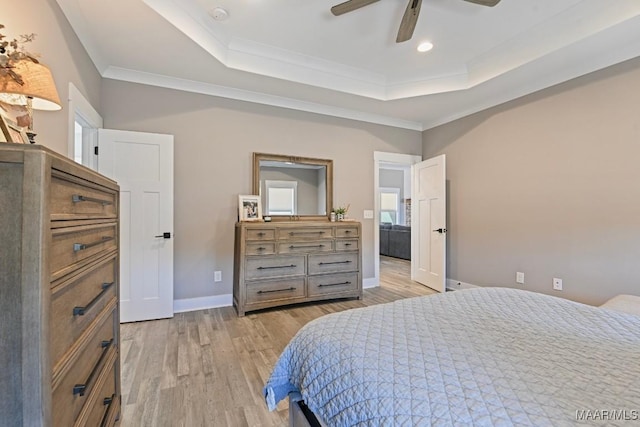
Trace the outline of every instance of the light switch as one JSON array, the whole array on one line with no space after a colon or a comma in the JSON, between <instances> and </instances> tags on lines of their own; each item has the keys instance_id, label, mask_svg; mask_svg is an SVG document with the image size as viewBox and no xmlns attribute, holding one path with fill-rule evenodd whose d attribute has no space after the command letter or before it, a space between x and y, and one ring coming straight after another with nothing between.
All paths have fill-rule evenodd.
<instances>
[{"instance_id":1,"label":"light switch","mask_svg":"<svg viewBox=\"0 0 640 427\"><path fill-rule=\"evenodd\" d=\"M374 214L373 210L364 210L364 216L363 214L364 219L372 219L374 218Z\"/></svg>"}]
</instances>

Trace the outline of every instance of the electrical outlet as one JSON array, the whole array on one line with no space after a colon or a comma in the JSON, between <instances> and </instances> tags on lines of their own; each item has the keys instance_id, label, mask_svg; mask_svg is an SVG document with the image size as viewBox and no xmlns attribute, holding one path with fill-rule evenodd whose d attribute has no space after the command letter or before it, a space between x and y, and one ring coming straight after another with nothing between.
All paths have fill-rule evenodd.
<instances>
[{"instance_id":1,"label":"electrical outlet","mask_svg":"<svg viewBox=\"0 0 640 427\"><path fill-rule=\"evenodd\" d=\"M215 271L214 274L214 282L218 282L222 281L222 272L220 271Z\"/></svg>"},{"instance_id":2,"label":"electrical outlet","mask_svg":"<svg viewBox=\"0 0 640 427\"><path fill-rule=\"evenodd\" d=\"M525 279L524 276L524 272L517 272L516 275L516 283L523 284L524 284Z\"/></svg>"},{"instance_id":3,"label":"electrical outlet","mask_svg":"<svg viewBox=\"0 0 640 427\"><path fill-rule=\"evenodd\" d=\"M553 289L556 290L561 291L563 290L563 286L562 279L558 278L553 278Z\"/></svg>"}]
</instances>

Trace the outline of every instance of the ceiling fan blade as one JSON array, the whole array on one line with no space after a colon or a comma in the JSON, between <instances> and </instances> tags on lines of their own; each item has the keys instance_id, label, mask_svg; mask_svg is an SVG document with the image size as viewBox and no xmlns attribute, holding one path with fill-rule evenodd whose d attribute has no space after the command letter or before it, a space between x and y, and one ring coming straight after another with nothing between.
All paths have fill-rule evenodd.
<instances>
[{"instance_id":1,"label":"ceiling fan blade","mask_svg":"<svg viewBox=\"0 0 640 427\"><path fill-rule=\"evenodd\" d=\"M396 43L400 43L409 40L412 36L416 25L420 10L422 2L422 0L409 0L406 10L400 25L396 41Z\"/></svg>"},{"instance_id":2,"label":"ceiling fan blade","mask_svg":"<svg viewBox=\"0 0 640 427\"><path fill-rule=\"evenodd\" d=\"M501 1L499 0L464 0L471 3L487 6L492 7L496 5Z\"/></svg>"},{"instance_id":3,"label":"ceiling fan blade","mask_svg":"<svg viewBox=\"0 0 640 427\"><path fill-rule=\"evenodd\" d=\"M350 0L334 6L330 9L333 15L338 16L343 14L360 8L379 1L380 0Z\"/></svg>"}]
</instances>

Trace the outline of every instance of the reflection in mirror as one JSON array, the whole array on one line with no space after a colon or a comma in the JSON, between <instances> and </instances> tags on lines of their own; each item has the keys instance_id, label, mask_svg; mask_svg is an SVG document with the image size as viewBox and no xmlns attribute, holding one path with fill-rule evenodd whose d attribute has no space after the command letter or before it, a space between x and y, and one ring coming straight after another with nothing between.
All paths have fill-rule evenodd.
<instances>
[{"instance_id":1,"label":"reflection in mirror","mask_svg":"<svg viewBox=\"0 0 640 427\"><path fill-rule=\"evenodd\" d=\"M254 153L254 194L260 194L263 208L263 214L274 217L285 216L321 217L326 218L332 203L332 160L293 157L258 153Z\"/></svg>"}]
</instances>

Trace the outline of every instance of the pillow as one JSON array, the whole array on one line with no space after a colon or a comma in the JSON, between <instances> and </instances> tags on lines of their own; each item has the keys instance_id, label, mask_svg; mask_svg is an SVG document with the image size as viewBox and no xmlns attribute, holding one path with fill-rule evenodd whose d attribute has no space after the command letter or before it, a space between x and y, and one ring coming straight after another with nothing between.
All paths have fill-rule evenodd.
<instances>
[{"instance_id":1,"label":"pillow","mask_svg":"<svg viewBox=\"0 0 640 427\"><path fill-rule=\"evenodd\" d=\"M640 296L628 295L617 295L617 296L609 300L600 306L601 307L622 312L631 314L640 315Z\"/></svg>"}]
</instances>

